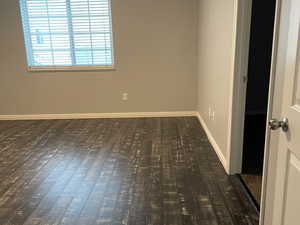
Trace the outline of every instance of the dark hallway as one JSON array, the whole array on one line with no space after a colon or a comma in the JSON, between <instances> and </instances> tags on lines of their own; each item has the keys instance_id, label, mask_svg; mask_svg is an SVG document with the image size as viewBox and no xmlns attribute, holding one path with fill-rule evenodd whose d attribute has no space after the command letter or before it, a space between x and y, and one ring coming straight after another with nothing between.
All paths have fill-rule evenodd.
<instances>
[{"instance_id":1,"label":"dark hallway","mask_svg":"<svg viewBox=\"0 0 300 225\"><path fill-rule=\"evenodd\" d=\"M270 72L272 56L274 21L275 16L276 0L268 1L253 0L252 9L250 44L247 91L246 106L244 129L243 169L241 177L252 195L259 208L261 195L262 178L264 154L265 139L269 88Z\"/></svg>"}]
</instances>

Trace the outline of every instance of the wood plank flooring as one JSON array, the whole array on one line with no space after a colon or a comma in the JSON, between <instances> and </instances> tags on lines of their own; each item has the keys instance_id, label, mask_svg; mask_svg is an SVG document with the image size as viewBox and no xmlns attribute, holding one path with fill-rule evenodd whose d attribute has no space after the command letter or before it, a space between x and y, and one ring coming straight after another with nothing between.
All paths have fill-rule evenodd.
<instances>
[{"instance_id":1,"label":"wood plank flooring","mask_svg":"<svg viewBox=\"0 0 300 225\"><path fill-rule=\"evenodd\" d=\"M120 119L58 120L24 121L0 121L0 225L140 225L258 225L258 219L256 212L240 188L235 183L234 177L227 176L210 145L204 132L196 118L188 117L184 118L154 118Z\"/></svg>"},{"instance_id":2,"label":"wood plank flooring","mask_svg":"<svg viewBox=\"0 0 300 225\"><path fill-rule=\"evenodd\" d=\"M260 206L261 195L262 189L262 175L250 174L241 174L241 177L243 181L247 187L249 191L250 191L258 206Z\"/></svg>"}]
</instances>

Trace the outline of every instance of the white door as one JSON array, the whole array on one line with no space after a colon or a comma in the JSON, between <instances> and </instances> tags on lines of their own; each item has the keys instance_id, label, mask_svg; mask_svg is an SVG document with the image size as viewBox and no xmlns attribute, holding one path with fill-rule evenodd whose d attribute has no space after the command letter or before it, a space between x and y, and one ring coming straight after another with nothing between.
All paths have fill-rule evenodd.
<instances>
[{"instance_id":1,"label":"white door","mask_svg":"<svg viewBox=\"0 0 300 225\"><path fill-rule=\"evenodd\" d=\"M285 132L281 130L280 132L278 153L277 170L275 192L275 196L273 212L273 225L300 225L300 0L289 0L290 2L288 29L288 40L286 44L287 56L286 55L283 94L282 117L288 118L289 122L289 130ZM278 51L283 51L283 49L278 49Z\"/></svg>"}]
</instances>

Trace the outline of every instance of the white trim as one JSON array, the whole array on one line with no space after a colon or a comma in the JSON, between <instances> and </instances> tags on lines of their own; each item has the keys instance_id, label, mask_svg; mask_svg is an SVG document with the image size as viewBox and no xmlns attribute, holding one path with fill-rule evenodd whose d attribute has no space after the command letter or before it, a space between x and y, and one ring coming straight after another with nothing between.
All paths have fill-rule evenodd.
<instances>
[{"instance_id":1,"label":"white trim","mask_svg":"<svg viewBox=\"0 0 300 225\"><path fill-rule=\"evenodd\" d=\"M13 115L0 115L0 120L32 120L55 119L81 119L104 118L140 118L163 117L188 117L193 116L197 117L202 126L206 133L208 138L216 153L218 157L226 171L228 174L228 168L226 159L221 150L219 146L212 135L206 124L198 112L194 111L175 111L173 112L143 112L121 113L86 113L78 114L80 113L72 114L35 114Z\"/></svg>"},{"instance_id":2,"label":"white trim","mask_svg":"<svg viewBox=\"0 0 300 225\"><path fill-rule=\"evenodd\" d=\"M115 70L115 66L113 65L106 66L94 65L88 65L84 66L76 65L73 65L69 66L28 66L27 70L30 72L42 72L61 71L100 71L111 71Z\"/></svg>"},{"instance_id":3,"label":"white trim","mask_svg":"<svg viewBox=\"0 0 300 225\"><path fill-rule=\"evenodd\" d=\"M85 113L63 114L34 114L12 115L0 115L0 120L32 120L53 119L81 119L102 118L133 118L154 117L178 117L197 116L197 113L194 111L176 111L174 112L142 112L120 113Z\"/></svg>"},{"instance_id":4,"label":"white trim","mask_svg":"<svg viewBox=\"0 0 300 225\"><path fill-rule=\"evenodd\" d=\"M74 35L76 34L72 28L72 12L70 1L66 1L66 6L63 11L67 14L63 17L67 20L68 25L66 30L68 33L70 41L66 41L70 43L69 49L68 49L70 53L71 65L58 65L40 66L33 61L34 53L34 45L31 40L33 35L30 29L32 24L30 22L30 18L28 14L30 7L25 0L20 0L22 4L20 4L23 29L24 36L27 40L25 41L28 65L28 71L70 71L101 70L113 70L114 58L113 34L112 29L112 18L111 0L107 0L107 12L103 14L103 13L99 12L98 16L103 16L108 17L108 22L109 30L106 32L104 32L105 38L99 42L105 45L105 51L104 55L106 64L102 64L82 65L77 65L74 55L76 51L74 44ZM87 35L89 36L89 41L92 42L91 48L92 56L91 56L93 63L94 61L93 51L97 50L93 43L92 36L95 32L90 30ZM55 49L53 45L51 35L50 36L50 48L46 51L51 53L53 65L55 63L54 55ZM48 27L50 26L49 18L49 9L48 1L46 1L46 9L47 15L45 15ZM91 18L95 16L90 11L90 7L89 3L87 7L88 13L87 17ZM50 34L56 34L56 32L51 32L50 30ZM108 44L110 44L112 48L108 48ZM91 25L89 21L89 28L91 28ZM111 63L107 62L111 59ZM106 53L110 51L110 54Z\"/></svg>"},{"instance_id":5,"label":"white trim","mask_svg":"<svg viewBox=\"0 0 300 225\"><path fill-rule=\"evenodd\" d=\"M221 149L214 138L208 127L203 119L199 113L197 113L197 117L202 126L206 133L207 137L216 153L224 168L227 173L229 173L227 160L226 159Z\"/></svg>"},{"instance_id":6,"label":"white trim","mask_svg":"<svg viewBox=\"0 0 300 225\"><path fill-rule=\"evenodd\" d=\"M235 25L233 33L233 53L230 83L229 108L227 150L228 170L229 174L236 174L241 172L242 168L242 158L244 122L247 82L244 81L247 80L249 47L250 41L251 14L252 10L252 1L244 1L236 0L234 3L234 21Z\"/></svg>"}]
</instances>

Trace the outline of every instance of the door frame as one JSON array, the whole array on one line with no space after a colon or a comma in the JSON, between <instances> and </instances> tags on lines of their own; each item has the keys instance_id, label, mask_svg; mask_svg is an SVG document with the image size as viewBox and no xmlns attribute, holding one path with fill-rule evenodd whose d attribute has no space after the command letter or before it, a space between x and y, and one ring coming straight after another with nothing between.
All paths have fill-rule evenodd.
<instances>
[{"instance_id":1,"label":"door frame","mask_svg":"<svg viewBox=\"0 0 300 225\"><path fill-rule=\"evenodd\" d=\"M242 172L242 167L244 124L247 85L244 79L247 80L250 39L251 16L252 8L252 1L242 0L236 0L236 8L235 13L236 27L234 35L234 54L232 70L233 77L231 87L229 121L229 131L227 151L229 157L228 170L228 174L238 174ZM283 22L281 19L288 13L289 6L282 0L277 0L276 5L273 42L272 58L270 74L269 97L267 116L267 122L271 117L281 118L281 89L282 87L280 74L282 74L284 59L283 55L278 55L278 50L285 40L279 40L279 35L280 29L285 29L286 26L281 26ZM273 199L274 184L272 179L267 177L270 169L276 163L269 161L276 159L278 153L270 151L278 146L278 136L272 135L267 126L264 156L263 175L261 201L260 221L260 225L272 225L272 210L270 201Z\"/></svg>"},{"instance_id":2,"label":"door frame","mask_svg":"<svg viewBox=\"0 0 300 225\"><path fill-rule=\"evenodd\" d=\"M230 174L234 174L241 173L242 167L242 159L244 120L246 101L247 82L245 82L247 78L249 58L250 36L252 9L252 0L235 0L234 11L235 12L234 19L233 45L232 74L230 86L229 105L229 116L228 125L229 133L227 143L227 154L228 158L227 171Z\"/></svg>"}]
</instances>

